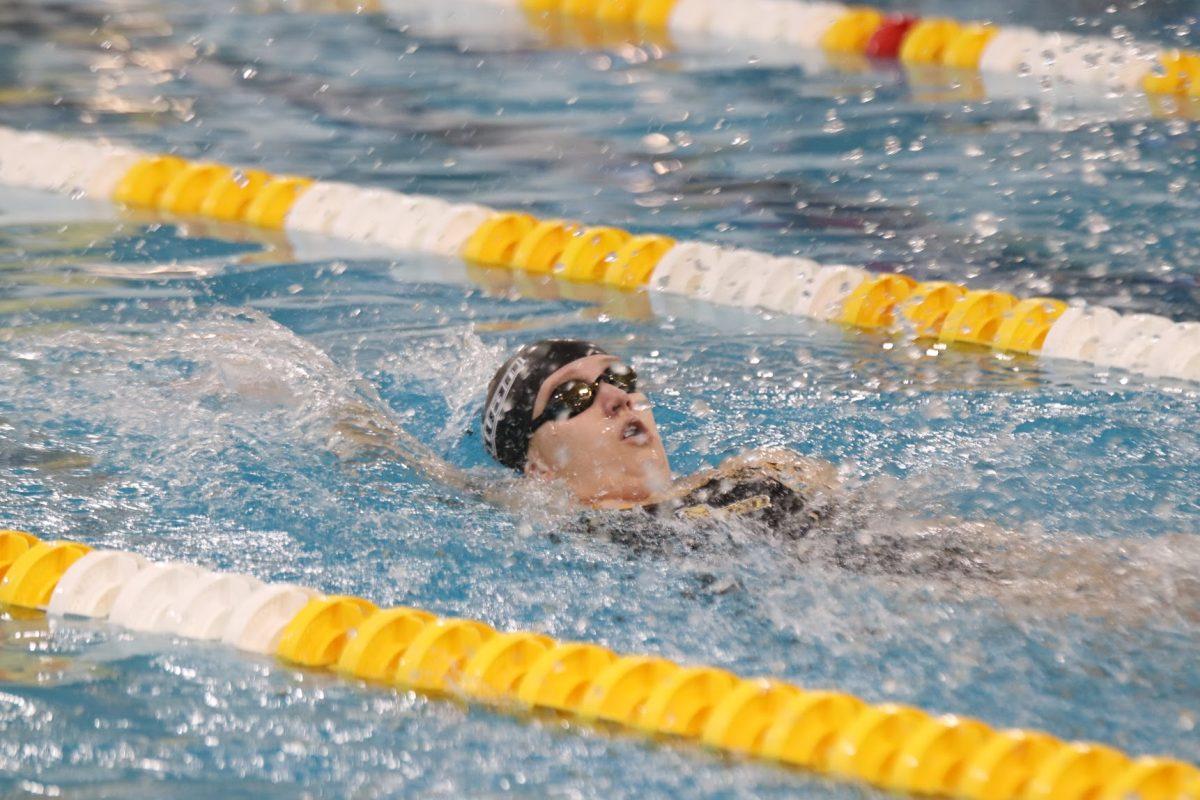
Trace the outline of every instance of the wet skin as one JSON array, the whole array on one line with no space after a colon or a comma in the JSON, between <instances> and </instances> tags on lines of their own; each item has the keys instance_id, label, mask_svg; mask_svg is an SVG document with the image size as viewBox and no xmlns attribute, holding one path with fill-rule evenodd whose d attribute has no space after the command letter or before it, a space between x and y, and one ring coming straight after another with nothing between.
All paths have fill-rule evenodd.
<instances>
[{"instance_id":1,"label":"wet skin","mask_svg":"<svg viewBox=\"0 0 1200 800\"><path fill-rule=\"evenodd\" d=\"M642 502L668 489L671 484L670 466L647 399L641 392L628 393L607 382L600 382L595 401L583 412L568 419L547 422L535 431L530 443L525 473L535 479L561 481L581 502L598 507L622 506ZM543 411L553 391L564 382L574 379L592 382L619 360L613 355L597 354L573 361L551 374L540 386L532 412L532 418L537 418Z\"/></svg>"}]
</instances>

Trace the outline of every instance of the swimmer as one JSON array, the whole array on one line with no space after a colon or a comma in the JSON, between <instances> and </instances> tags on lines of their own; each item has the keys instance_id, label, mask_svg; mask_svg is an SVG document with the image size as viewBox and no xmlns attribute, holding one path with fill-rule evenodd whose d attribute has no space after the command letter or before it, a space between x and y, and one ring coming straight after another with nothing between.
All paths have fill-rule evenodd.
<instances>
[{"instance_id":1,"label":"swimmer","mask_svg":"<svg viewBox=\"0 0 1200 800\"><path fill-rule=\"evenodd\" d=\"M640 389L637 374L617 357L585 340L544 340L521 347L494 373L483 409L483 443L491 457L529 481L560 486L587 511L588 527L643 547L656 536L679 537L698 527L742 526L775 537L803 561L820 560L854 572L993 585L1010 599L1022 597L1036 604L1049 596L1065 599L1059 610L1112 615L1114 610L1128 611L1134 600L1151 601L1145 587L1162 588L1183 614L1200 608L1200 590L1194 577L1197 551L1194 536L1159 537L1155 540L1100 541L1083 537L1049 537L1003 530L994 524L953 519L923 520L892 513L876 497L842 486L834 465L781 449L756 450L728 459L714 469L675 479L649 403ZM1182 558L1173 569L1168 562Z\"/></svg>"},{"instance_id":2,"label":"swimmer","mask_svg":"<svg viewBox=\"0 0 1200 800\"><path fill-rule=\"evenodd\" d=\"M500 367L490 383L483 413L483 442L494 460L534 480L560 483L582 506L599 509L645 509L685 519L732 514L770 520L772 525L814 521L838 482L831 464L805 458L785 450L759 450L730 459L717 468L675 481L647 397L639 391L637 374L619 359L591 343L577 340L544 340L522 347Z\"/></svg>"},{"instance_id":3,"label":"swimmer","mask_svg":"<svg viewBox=\"0 0 1200 800\"><path fill-rule=\"evenodd\" d=\"M543 340L521 348L499 368L489 384L482 425L484 446L495 460L533 481L560 485L584 509L638 511L641 515L585 515L590 528L643 547L667 544L654 538L688 536L698 528L713 530L729 524L749 526L794 544L806 540L816 526L833 535L816 537L833 562L862 571L978 574L985 571L976 551L985 537L976 531L969 548L952 536L906 535L894 532L865 535L858 501L841 486L834 465L781 449L754 450L687 477L674 479L649 403L632 368L594 344L576 340ZM808 559L816 555L813 547L793 548Z\"/></svg>"},{"instance_id":4,"label":"swimmer","mask_svg":"<svg viewBox=\"0 0 1200 800\"><path fill-rule=\"evenodd\" d=\"M674 476L648 400L634 371L618 357L589 342L563 339L526 344L501 365L489 384L482 412L482 444L494 460L510 470L511 480L454 467L402 428L377 399L343 408L330 447L344 456L357 458L369 451L387 455L461 493L525 514L533 511L581 515L584 529L641 551L676 552L738 544L751 535L776 542L781 557L897 580L917 579L923 587L977 592L1003 600L1006 606L1127 620L1171 610L1200 622L1200 549L1193 533L1144 539L1088 537L1005 530L992 523L953 519L922 519L895 507L885 490L843 485L835 465L782 449L754 449L687 477Z\"/></svg>"}]
</instances>

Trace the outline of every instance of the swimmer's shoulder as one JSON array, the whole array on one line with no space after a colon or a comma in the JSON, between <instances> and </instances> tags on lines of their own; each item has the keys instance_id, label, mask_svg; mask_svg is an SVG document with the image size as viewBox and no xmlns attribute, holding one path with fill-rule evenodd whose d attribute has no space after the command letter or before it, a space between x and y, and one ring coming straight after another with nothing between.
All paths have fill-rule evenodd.
<instances>
[{"instance_id":1,"label":"swimmer's shoulder","mask_svg":"<svg viewBox=\"0 0 1200 800\"><path fill-rule=\"evenodd\" d=\"M635 506L655 516L694 521L737 518L757 521L778 532L801 536L828 515L836 482L836 472L831 465L784 450L763 449L744 453L727 460L718 466L677 481L670 490Z\"/></svg>"},{"instance_id":2,"label":"swimmer's shoulder","mask_svg":"<svg viewBox=\"0 0 1200 800\"><path fill-rule=\"evenodd\" d=\"M836 490L840 484L836 467L829 462L805 456L784 448L756 448L726 459L716 467L700 471L676 482L659 501L686 495L707 484L723 480L741 481L770 478L778 481L793 490L805 494L830 493Z\"/></svg>"}]
</instances>

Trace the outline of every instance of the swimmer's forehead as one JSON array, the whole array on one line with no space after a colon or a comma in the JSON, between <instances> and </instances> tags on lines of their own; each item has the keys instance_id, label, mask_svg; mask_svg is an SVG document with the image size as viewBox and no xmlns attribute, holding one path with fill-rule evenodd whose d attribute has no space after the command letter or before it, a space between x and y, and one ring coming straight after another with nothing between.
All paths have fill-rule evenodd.
<instances>
[{"instance_id":1,"label":"swimmer's forehead","mask_svg":"<svg viewBox=\"0 0 1200 800\"><path fill-rule=\"evenodd\" d=\"M578 379L590 382L595 380L610 365L621 360L616 356L609 354L594 354L568 363L549 375L543 382L537 394L531 416L536 419L542 412L551 394L556 387L567 380Z\"/></svg>"}]
</instances>

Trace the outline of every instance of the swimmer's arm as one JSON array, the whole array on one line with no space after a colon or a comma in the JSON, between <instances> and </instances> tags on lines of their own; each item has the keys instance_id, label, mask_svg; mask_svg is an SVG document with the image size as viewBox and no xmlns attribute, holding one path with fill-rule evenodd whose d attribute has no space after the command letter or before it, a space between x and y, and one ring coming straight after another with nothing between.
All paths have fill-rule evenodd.
<instances>
[{"instance_id":1,"label":"swimmer's arm","mask_svg":"<svg viewBox=\"0 0 1200 800\"><path fill-rule=\"evenodd\" d=\"M379 453L396 460L436 480L473 496L489 498L490 492L480 481L436 455L432 450L406 431L399 423L365 404L353 403L343 407L337 421L333 426L334 437L330 442L330 449L342 459L357 457L367 451Z\"/></svg>"},{"instance_id":2,"label":"swimmer's arm","mask_svg":"<svg viewBox=\"0 0 1200 800\"><path fill-rule=\"evenodd\" d=\"M463 494L512 511L521 511L527 508L529 500L528 493L523 490L524 480L519 478L480 478L452 465L403 428L399 421L370 404L352 403L344 406L333 428L334 436L329 448L344 460L362 457L367 452L393 459Z\"/></svg>"},{"instance_id":3,"label":"swimmer's arm","mask_svg":"<svg viewBox=\"0 0 1200 800\"><path fill-rule=\"evenodd\" d=\"M1008 608L1036 608L1038 613L1075 614L1118 621L1138 621L1149 615L1177 614L1192 621L1200 621L1200 534L1179 534L1144 539L1075 537L1004 529L992 523L946 519L908 522L920 533L914 538L906 537L904 520L889 520L888 531L900 535L900 539L880 540L887 547L906 540L931 554L940 548L967 550L985 569L972 584L992 594ZM971 576L950 572L941 576L962 587L955 579Z\"/></svg>"},{"instance_id":4,"label":"swimmer's arm","mask_svg":"<svg viewBox=\"0 0 1200 800\"><path fill-rule=\"evenodd\" d=\"M1057 611L1124 619L1141 618L1148 614L1176 613L1192 621L1200 620L1200 536L1193 534L1174 534L1145 539L1076 537L1060 541L1036 542L1031 546L1017 534L1018 548L1008 550L1005 555L1012 573L1017 576L1013 587L1021 598L1032 601L1053 599Z\"/></svg>"}]
</instances>

